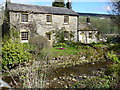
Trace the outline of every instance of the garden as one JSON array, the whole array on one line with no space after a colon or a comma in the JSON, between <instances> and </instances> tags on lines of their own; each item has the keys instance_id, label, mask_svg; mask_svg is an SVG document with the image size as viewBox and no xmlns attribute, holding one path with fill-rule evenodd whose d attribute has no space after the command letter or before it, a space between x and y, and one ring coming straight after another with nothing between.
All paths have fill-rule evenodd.
<instances>
[{"instance_id":1,"label":"garden","mask_svg":"<svg viewBox=\"0 0 120 90\"><path fill-rule=\"evenodd\" d=\"M11 87L18 88L118 88L120 83L120 79L119 77L120 71L119 66L120 68L120 58L118 54L119 52L118 47L119 49L119 42L115 43L111 42L103 43L98 43L84 44L80 42L73 42L71 39L73 36L71 31L71 38L67 41L63 39L64 35L59 33L63 33L61 29L61 32L57 32L56 37L57 41L58 42L53 44L53 47L49 46L49 43L45 37L41 36L35 36L30 39L29 43L21 43L20 44L19 39L13 40L11 38L7 38L7 40L3 40L2 55L2 73L3 71L2 79L7 82L8 82Z\"/></svg>"},{"instance_id":2,"label":"garden","mask_svg":"<svg viewBox=\"0 0 120 90\"><path fill-rule=\"evenodd\" d=\"M55 47L50 47L42 48L44 47L39 48L39 52L37 47L32 47L28 44L21 44L17 42L10 41L5 44L4 45L2 49L3 53L3 60L2 60L4 71L2 72L6 73L4 79L5 80L6 75L10 77L11 77L15 78L11 80L12 84L10 84L11 86L16 87L24 87L28 86L27 88L35 87L41 88L39 87L56 88L84 88L103 88L118 87L119 81L119 59L115 53L116 52L110 49L111 48L115 47L115 43L112 47L108 44L92 44L88 45L82 44L79 42L72 42L68 44L66 43L60 43L53 46ZM89 73L83 72L88 70L92 66L90 65L95 65L92 70L88 71ZM106 65L104 67L100 65L102 63ZM106 62L110 62L110 64L106 64L104 63ZM91 79L94 82L90 83ZM56 82L56 85L52 84ZM96 68L99 66L100 66L102 67ZM62 84L59 86L60 82ZM77 78L81 78L82 79L77 79ZM84 66L84 68L80 67ZM76 71L78 72L74 72L74 70ZM67 82L67 83L64 82L68 81ZM83 70L82 72L80 71Z\"/></svg>"}]
</instances>

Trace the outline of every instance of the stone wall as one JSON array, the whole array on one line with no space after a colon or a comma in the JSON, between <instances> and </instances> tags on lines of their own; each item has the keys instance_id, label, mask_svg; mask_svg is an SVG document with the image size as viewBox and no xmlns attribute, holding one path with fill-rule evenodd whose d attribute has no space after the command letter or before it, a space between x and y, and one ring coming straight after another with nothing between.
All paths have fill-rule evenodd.
<instances>
[{"instance_id":1,"label":"stone wall","mask_svg":"<svg viewBox=\"0 0 120 90\"><path fill-rule=\"evenodd\" d=\"M69 24L64 24L64 15L52 15L52 22L51 24L46 22L46 15L51 15L49 14L40 14L28 13L28 23L22 23L21 20L21 12L10 12L10 21L11 25L15 26L19 29L17 30L25 29L29 31L30 29L30 32L35 32L39 34L40 35L46 36L44 35L46 34L44 33L49 32L53 30L57 30L62 28L62 27L66 28L64 29L68 31L73 31L75 32L74 39L76 42L77 40L77 16L69 16Z\"/></svg>"},{"instance_id":2,"label":"stone wall","mask_svg":"<svg viewBox=\"0 0 120 90\"><path fill-rule=\"evenodd\" d=\"M82 31L82 30L78 32L79 36L79 41L82 43L94 43L92 42L97 43L98 41L98 37L99 39L98 32L99 31L89 31L85 30L87 31ZM90 34L91 32L91 36L90 38Z\"/></svg>"}]
</instances>

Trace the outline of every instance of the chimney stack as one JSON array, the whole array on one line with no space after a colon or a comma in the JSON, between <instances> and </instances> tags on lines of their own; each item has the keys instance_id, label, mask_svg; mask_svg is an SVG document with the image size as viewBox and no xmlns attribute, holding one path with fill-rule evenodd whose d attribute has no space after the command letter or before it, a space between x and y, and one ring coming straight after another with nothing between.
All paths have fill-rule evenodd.
<instances>
[{"instance_id":1,"label":"chimney stack","mask_svg":"<svg viewBox=\"0 0 120 90\"><path fill-rule=\"evenodd\" d=\"M10 3L12 1L10 0L6 0L6 3Z\"/></svg>"},{"instance_id":2,"label":"chimney stack","mask_svg":"<svg viewBox=\"0 0 120 90\"><path fill-rule=\"evenodd\" d=\"M72 9L71 0L67 0L66 6L68 9Z\"/></svg>"},{"instance_id":3,"label":"chimney stack","mask_svg":"<svg viewBox=\"0 0 120 90\"><path fill-rule=\"evenodd\" d=\"M86 21L89 25L90 21L90 17L88 15L86 18Z\"/></svg>"}]
</instances>

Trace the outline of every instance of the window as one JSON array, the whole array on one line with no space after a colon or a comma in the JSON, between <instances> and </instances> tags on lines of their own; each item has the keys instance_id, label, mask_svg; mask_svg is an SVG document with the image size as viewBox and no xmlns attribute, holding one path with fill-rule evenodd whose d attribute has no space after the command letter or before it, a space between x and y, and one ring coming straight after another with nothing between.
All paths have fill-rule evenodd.
<instances>
[{"instance_id":1,"label":"window","mask_svg":"<svg viewBox=\"0 0 120 90\"><path fill-rule=\"evenodd\" d=\"M69 38L69 32L68 31L64 31L64 36L65 38Z\"/></svg>"},{"instance_id":2,"label":"window","mask_svg":"<svg viewBox=\"0 0 120 90\"><path fill-rule=\"evenodd\" d=\"M92 33L89 33L89 38L92 38Z\"/></svg>"},{"instance_id":3,"label":"window","mask_svg":"<svg viewBox=\"0 0 120 90\"><path fill-rule=\"evenodd\" d=\"M21 32L21 40L28 40L28 32Z\"/></svg>"},{"instance_id":4,"label":"window","mask_svg":"<svg viewBox=\"0 0 120 90\"><path fill-rule=\"evenodd\" d=\"M67 23L68 25L69 21L69 16L64 16L64 23Z\"/></svg>"},{"instance_id":5,"label":"window","mask_svg":"<svg viewBox=\"0 0 120 90\"><path fill-rule=\"evenodd\" d=\"M21 14L21 22L28 22L28 14Z\"/></svg>"},{"instance_id":6,"label":"window","mask_svg":"<svg viewBox=\"0 0 120 90\"><path fill-rule=\"evenodd\" d=\"M46 37L49 39L47 40L51 40L51 34L46 34Z\"/></svg>"},{"instance_id":7,"label":"window","mask_svg":"<svg viewBox=\"0 0 120 90\"><path fill-rule=\"evenodd\" d=\"M64 31L64 39L67 40L68 40L70 36L69 31Z\"/></svg>"},{"instance_id":8,"label":"window","mask_svg":"<svg viewBox=\"0 0 120 90\"><path fill-rule=\"evenodd\" d=\"M47 15L46 18L46 22L50 22L51 24L52 20L52 15Z\"/></svg>"}]
</instances>

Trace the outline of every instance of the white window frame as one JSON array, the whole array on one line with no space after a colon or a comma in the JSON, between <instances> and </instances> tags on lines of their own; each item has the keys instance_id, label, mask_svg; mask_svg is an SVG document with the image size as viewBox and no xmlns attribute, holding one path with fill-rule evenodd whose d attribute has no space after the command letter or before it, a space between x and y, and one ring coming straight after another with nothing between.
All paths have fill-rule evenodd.
<instances>
[{"instance_id":1,"label":"white window frame","mask_svg":"<svg viewBox=\"0 0 120 90\"><path fill-rule=\"evenodd\" d=\"M21 13L21 23L28 23L29 21L29 14L27 13ZM28 20L24 22L22 20L22 15L25 14L27 15L27 18Z\"/></svg>"},{"instance_id":2,"label":"white window frame","mask_svg":"<svg viewBox=\"0 0 120 90\"><path fill-rule=\"evenodd\" d=\"M69 19L69 15L64 15L64 24L69 24ZM68 18L67 22L65 22L65 17L67 17Z\"/></svg>"},{"instance_id":3,"label":"white window frame","mask_svg":"<svg viewBox=\"0 0 120 90\"><path fill-rule=\"evenodd\" d=\"M46 24L52 24L52 20L53 16L51 14L47 14L46 17ZM51 17L51 21L50 19L49 23L47 17L50 16Z\"/></svg>"},{"instance_id":4,"label":"white window frame","mask_svg":"<svg viewBox=\"0 0 120 90\"><path fill-rule=\"evenodd\" d=\"M29 34L29 31L23 30L21 30L20 33L20 39L22 43L28 43L28 42L29 38ZM22 40L22 33L23 33L26 32L28 33L27 35L28 35L27 37L28 39L25 39L27 40Z\"/></svg>"}]
</instances>

